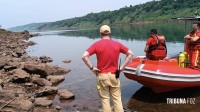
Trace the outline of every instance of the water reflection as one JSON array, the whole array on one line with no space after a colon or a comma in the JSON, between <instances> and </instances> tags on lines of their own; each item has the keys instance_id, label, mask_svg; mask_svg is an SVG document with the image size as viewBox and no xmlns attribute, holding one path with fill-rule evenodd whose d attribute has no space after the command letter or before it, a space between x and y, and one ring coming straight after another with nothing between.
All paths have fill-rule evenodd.
<instances>
[{"instance_id":1,"label":"water reflection","mask_svg":"<svg viewBox=\"0 0 200 112\"><path fill-rule=\"evenodd\" d=\"M150 89L146 87L141 87L137 92L133 94L131 98L128 102L128 108L131 110L135 110L141 112L145 111L146 112L159 112L157 111L164 112L179 112L177 111L185 112L189 111L198 112L200 108L199 106L200 102L200 87L189 88L181 89L183 90L178 90L166 93L162 93L158 94L155 93ZM167 98L179 98L186 99L186 103L188 104L167 104ZM191 98L195 99L194 102L196 104L191 104L193 103L188 100L187 102L187 98L191 99Z\"/></svg>"},{"instance_id":2,"label":"water reflection","mask_svg":"<svg viewBox=\"0 0 200 112\"><path fill-rule=\"evenodd\" d=\"M190 30L191 24L192 23L188 22L186 24L183 22L178 22L174 23L172 22L168 22L166 23L156 23L137 25L128 25L118 26L112 27L112 37L114 38L126 40L145 40L148 38L150 29L156 28L157 30L158 28L158 32L162 34L166 37L167 42L182 42L184 41L183 38ZM66 31L58 34L61 35L69 36L82 37L87 37L92 39L99 38L99 29L93 29L89 30L82 30Z\"/></svg>"}]
</instances>

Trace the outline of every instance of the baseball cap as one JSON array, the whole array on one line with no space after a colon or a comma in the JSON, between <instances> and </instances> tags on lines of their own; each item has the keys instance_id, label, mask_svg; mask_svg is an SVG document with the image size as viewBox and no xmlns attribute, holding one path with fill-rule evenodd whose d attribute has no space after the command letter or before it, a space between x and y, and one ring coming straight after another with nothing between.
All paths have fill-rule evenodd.
<instances>
[{"instance_id":1,"label":"baseball cap","mask_svg":"<svg viewBox=\"0 0 200 112\"><path fill-rule=\"evenodd\" d=\"M111 32L111 30L109 26L107 25L103 25L102 27L101 25L100 32L101 33L106 34L110 34Z\"/></svg>"}]
</instances>

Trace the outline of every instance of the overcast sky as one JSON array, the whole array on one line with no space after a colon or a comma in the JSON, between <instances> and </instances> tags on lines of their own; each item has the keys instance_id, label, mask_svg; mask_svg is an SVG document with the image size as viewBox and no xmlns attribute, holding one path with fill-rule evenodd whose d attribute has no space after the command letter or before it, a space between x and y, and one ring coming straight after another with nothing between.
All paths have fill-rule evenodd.
<instances>
[{"instance_id":1,"label":"overcast sky","mask_svg":"<svg viewBox=\"0 0 200 112\"><path fill-rule=\"evenodd\" d=\"M116 10L123 7L133 5L133 6L139 4L145 3L153 0L0 0L0 5L1 3L0 9L1 13L0 14L0 24L3 28L7 28L26 24L30 23L49 22L76 17L84 16L85 15L92 12L98 12L111 10Z\"/></svg>"}]
</instances>

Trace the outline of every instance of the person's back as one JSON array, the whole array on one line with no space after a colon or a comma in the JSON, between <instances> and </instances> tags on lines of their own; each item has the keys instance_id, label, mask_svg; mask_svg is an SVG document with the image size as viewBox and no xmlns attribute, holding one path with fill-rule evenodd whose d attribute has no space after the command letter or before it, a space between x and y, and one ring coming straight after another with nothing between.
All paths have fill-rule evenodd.
<instances>
[{"instance_id":1,"label":"person's back","mask_svg":"<svg viewBox=\"0 0 200 112\"><path fill-rule=\"evenodd\" d=\"M157 30L156 29L152 29L151 32L151 34L147 41L145 49L146 55L147 58L153 60L161 60L165 58L167 54L167 51L165 37L163 35L159 34L157 34Z\"/></svg>"},{"instance_id":2,"label":"person's back","mask_svg":"<svg viewBox=\"0 0 200 112\"><path fill-rule=\"evenodd\" d=\"M124 112L123 110L123 106L121 100L120 82L119 78L117 74L120 70L121 72L129 62L131 59L133 55L132 51L120 43L111 39L110 37L111 31L109 26L105 25L103 25L100 29L101 40L97 42L96 42L85 51L82 57L83 60L93 73L95 73L97 78L97 88L102 104L102 106L103 112L110 112L112 111L110 105L110 96L112 97L114 106L114 111L117 112ZM121 65L119 71L118 68L118 62L119 54L122 53L126 55L126 58L122 65ZM97 57L97 67L94 67L88 58L95 53Z\"/></svg>"},{"instance_id":3,"label":"person's back","mask_svg":"<svg viewBox=\"0 0 200 112\"><path fill-rule=\"evenodd\" d=\"M97 59L97 67L100 71L100 73L106 73L108 72L115 73L117 69L118 64L118 60L120 52L125 53L127 52L127 49L120 49L123 48L123 45L116 41L109 39L103 39L93 44L92 47L91 47L87 50L90 54L91 55L95 53L96 53Z\"/></svg>"}]
</instances>

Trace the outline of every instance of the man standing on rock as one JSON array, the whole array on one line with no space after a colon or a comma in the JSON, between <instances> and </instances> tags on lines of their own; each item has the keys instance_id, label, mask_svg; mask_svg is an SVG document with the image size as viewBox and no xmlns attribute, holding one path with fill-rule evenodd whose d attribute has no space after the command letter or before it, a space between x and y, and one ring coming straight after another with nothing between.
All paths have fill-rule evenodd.
<instances>
[{"instance_id":1,"label":"man standing on rock","mask_svg":"<svg viewBox=\"0 0 200 112\"><path fill-rule=\"evenodd\" d=\"M123 109L121 98L120 81L119 79L115 77L117 69L118 69L118 64L119 54L122 53L126 55L126 58L124 62L120 67L120 71L122 71L132 58L133 54L132 51L120 43L111 39L110 37L111 31L109 26L108 25L104 25L100 28L100 32L101 40L96 42L85 51L82 57L82 58L85 63L90 69L97 77L97 88L102 104L103 112L111 112L110 101L110 95L112 96L114 107L114 111L117 112L124 112ZM95 53L97 57L97 67L94 67L88 58Z\"/></svg>"}]
</instances>

